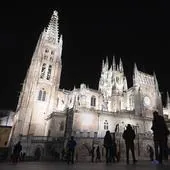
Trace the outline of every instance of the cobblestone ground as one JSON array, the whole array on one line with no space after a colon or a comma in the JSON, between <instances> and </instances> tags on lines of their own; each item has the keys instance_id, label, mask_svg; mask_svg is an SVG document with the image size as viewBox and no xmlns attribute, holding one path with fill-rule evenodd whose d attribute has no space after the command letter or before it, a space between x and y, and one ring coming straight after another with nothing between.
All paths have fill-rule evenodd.
<instances>
[{"instance_id":1,"label":"cobblestone ground","mask_svg":"<svg viewBox=\"0 0 170 170\"><path fill-rule=\"evenodd\" d=\"M9 162L1 162L0 165L0 170L114 170L157 170L169 170L170 168L170 160L167 162L163 163L163 165L155 165L150 162L151 161L140 161L135 164L136 165L131 164L127 165L126 164L125 162L107 164L103 162L101 163L97 163L79 162L75 162L75 164L66 165L68 164L64 162L19 162L19 163L15 165Z\"/></svg>"}]
</instances>

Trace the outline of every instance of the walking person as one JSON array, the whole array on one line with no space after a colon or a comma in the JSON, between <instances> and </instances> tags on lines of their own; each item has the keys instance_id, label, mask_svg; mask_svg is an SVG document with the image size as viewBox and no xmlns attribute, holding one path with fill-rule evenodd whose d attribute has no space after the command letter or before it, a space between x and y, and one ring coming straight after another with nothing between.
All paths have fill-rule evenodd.
<instances>
[{"instance_id":1,"label":"walking person","mask_svg":"<svg viewBox=\"0 0 170 170\"><path fill-rule=\"evenodd\" d=\"M126 163L129 164L129 150L131 150L133 161L134 165L137 161L135 157L134 146L134 141L136 134L135 136L135 132L130 124L128 124L126 130L124 130L123 135L123 139L125 140L126 150Z\"/></svg>"},{"instance_id":2,"label":"walking person","mask_svg":"<svg viewBox=\"0 0 170 170\"><path fill-rule=\"evenodd\" d=\"M166 139L169 134L169 131L166 124L164 119L163 116L159 115L157 111L154 111L153 114L153 118L152 125L151 129L153 130L153 136L155 151L155 159L154 163L157 164L162 164L163 157L166 143Z\"/></svg>"},{"instance_id":3,"label":"walking person","mask_svg":"<svg viewBox=\"0 0 170 170\"><path fill-rule=\"evenodd\" d=\"M109 129L107 132L106 130L106 133L104 137L104 146L106 150L106 163L111 162L112 157L110 156L112 156L111 153L112 149L111 151L113 142Z\"/></svg>"},{"instance_id":4,"label":"walking person","mask_svg":"<svg viewBox=\"0 0 170 170\"><path fill-rule=\"evenodd\" d=\"M74 163L74 156L76 144L77 144L76 141L75 141L73 136L70 137L72 138L68 141L67 146L67 153L68 151L67 156L67 163L69 164L71 161L73 165Z\"/></svg>"}]
</instances>

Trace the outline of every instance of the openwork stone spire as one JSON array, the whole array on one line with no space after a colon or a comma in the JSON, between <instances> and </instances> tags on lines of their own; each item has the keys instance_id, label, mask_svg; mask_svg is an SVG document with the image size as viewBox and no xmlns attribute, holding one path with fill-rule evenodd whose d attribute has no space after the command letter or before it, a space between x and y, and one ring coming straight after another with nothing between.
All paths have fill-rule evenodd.
<instances>
[{"instance_id":1,"label":"openwork stone spire","mask_svg":"<svg viewBox=\"0 0 170 170\"><path fill-rule=\"evenodd\" d=\"M58 43L58 12L56 11L54 11L48 26L46 30L46 36L47 40L55 44L56 43Z\"/></svg>"}]
</instances>

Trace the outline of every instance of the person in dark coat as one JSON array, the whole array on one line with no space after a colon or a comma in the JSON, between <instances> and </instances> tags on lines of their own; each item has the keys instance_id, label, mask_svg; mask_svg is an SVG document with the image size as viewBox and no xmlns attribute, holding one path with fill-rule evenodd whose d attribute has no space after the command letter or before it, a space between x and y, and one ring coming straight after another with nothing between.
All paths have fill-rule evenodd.
<instances>
[{"instance_id":1,"label":"person in dark coat","mask_svg":"<svg viewBox=\"0 0 170 170\"><path fill-rule=\"evenodd\" d=\"M17 163L19 159L21 151L22 151L22 146L20 140L14 147L13 152L12 161L13 163Z\"/></svg>"},{"instance_id":2,"label":"person in dark coat","mask_svg":"<svg viewBox=\"0 0 170 170\"><path fill-rule=\"evenodd\" d=\"M111 162L112 156L111 158L112 155L111 154L113 141L109 130L107 131L106 132L106 133L104 137L104 146L106 150L106 163Z\"/></svg>"},{"instance_id":3,"label":"person in dark coat","mask_svg":"<svg viewBox=\"0 0 170 170\"><path fill-rule=\"evenodd\" d=\"M154 111L153 114L153 118L152 125L151 129L153 130L153 136L155 151L155 163L157 164L159 164L157 163L162 164L164 150L165 150L166 143L166 139L169 134L169 131L166 124L164 119L163 116L159 115L157 111Z\"/></svg>"},{"instance_id":4,"label":"person in dark coat","mask_svg":"<svg viewBox=\"0 0 170 170\"><path fill-rule=\"evenodd\" d=\"M94 162L94 153L95 149L94 145L92 145L91 154L91 162Z\"/></svg>"},{"instance_id":5,"label":"person in dark coat","mask_svg":"<svg viewBox=\"0 0 170 170\"><path fill-rule=\"evenodd\" d=\"M71 161L73 165L74 161L74 155L76 144L77 144L76 141L75 141L73 136L70 137L72 138L68 141L67 146L67 153L68 151L67 155L68 153L67 158L67 162L69 165L70 161Z\"/></svg>"},{"instance_id":6,"label":"person in dark coat","mask_svg":"<svg viewBox=\"0 0 170 170\"><path fill-rule=\"evenodd\" d=\"M134 141L136 134L135 136L135 132L130 124L128 124L126 129L123 133L123 139L125 140L126 150L126 161L128 165L129 163L129 150L131 150L133 161L133 163L136 163L137 160L135 158L134 145Z\"/></svg>"}]
</instances>

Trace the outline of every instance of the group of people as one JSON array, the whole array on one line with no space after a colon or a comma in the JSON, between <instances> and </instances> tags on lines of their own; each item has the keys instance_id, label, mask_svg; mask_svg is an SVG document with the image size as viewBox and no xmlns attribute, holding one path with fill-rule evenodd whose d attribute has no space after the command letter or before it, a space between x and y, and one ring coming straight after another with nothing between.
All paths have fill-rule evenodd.
<instances>
[{"instance_id":1,"label":"group of people","mask_svg":"<svg viewBox=\"0 0 170 170\"><path fill-rule=\"evenodd\" d=\"M106 133L104 137L104 145L106 152L106 163L113 162L117 161L118 163L120 159L119 152L118 150L117 152L117 146L115 141L115 137L112 137L110 131L108 131L110 130L106 131ZM128 165L129 163L129 151L130 149L132 153L133 163L136 163L137 161L135 157L134 146L135 132L130 124L128 124L126 129L123 133L123 139L125 140L126 150L126 161Z\"/></svg>"},{"instance_id":2,"label":"group of people","mask_svg":"<svg viewBox=\"0 0 170 170\"><path fill-rule=\"evenodd\" d=\"M162 164L162 160L168 160L168 136L170 133L167 126L163 116L159 115L157 111L154 111L153 114L153 118L152 125L151 129L153 132L154 150L149 144L148 146L148 150L150 158L150 160L157 164ZM136 135L134 130L130 124L129 123L124 131L122 136L125 142L126 150L126 163L129 164L129 151L131 151L133 161L134 165L137 161L135 155L134 140ZM104 139L104 146L106 150L106 161L107 163L113 161L111 160L115 161L114 157L115 158L118 160L119 160L116 149L116 144L114 139L112 139L112 137L109 130L107 130ZM154 158L154 152L155 154L155 161Z\"/></svg>"},{"instance_id":3,"label":"group of people","mask_svg":"<svg viewBox=\"0 0 170 170\"><path fill-rule=\"evenodd\" d=\"M153 117L152 126L151 128L153 132L154 150L149 144L147 148L150 155L150 160L154 162L152 163L158 164L162 164L162 160L164 159L168 159L168 146L167 144L168 136L170 133L168 129L165 121L163 117L164 116L159 115L157 111L153 111ZM104 138L104 142L103 144L105 148L106 154L106 163L118 161L116 162L119 162L120 158L119 152L117 150L117 146L115 140L115 136L112 137L110 131L108 130L105 135ZM124 131L122 136L125 142L126 150L126 163L129 164L129 151L131 151L134 165L137 161L135 155L134 140L136 135L134 130L130 124L129 123ZM72 135L70 139L71 140L68 140L66 148L67 148L66 157L68 165L71 162L73 165L74 161L75 148L77 144ZM14 147L12 155L12 162L17 163L20 157L21 152L22 150L22 146L20 142L20 140ZM101 161L101 157L99 145L96 150L96 161ZM96 147L92 146L91 154L92 158L91 162L94 162L94 157L95 153L94 152L95 148ZM155 154L155 161L154 158L154 152Z\"/></svg>"},{"instance_id":4,"label":"group of people","mask_svg":"<svg viewBox=\"0 0 170 170\"><path fill-rule=\"evenodd\" d=\"M119 158L117 150L117 146L115 141L115 137L113 136L112 138L110 131L108 131L110 130L106 131L106 133L104 137L104 145L106 152L106 163L118 161L116 162L119 162Z\"/></svg>"},{"instance_id":5,"label":"group of people","mask_svg":"<svg viewBox=\"0 0 170 170\"><path fill-rule=\"evenodd\" d=\"M147 148L150 158L151 161L156 164L162 164L162 160L164 159L168 159L168 146L167 144L168 136L170 133L167 126L163 116L159 115L157 111L153 111L153 118L151 130L153 131L153 135L154 149L149 145L148 144ZM120 157L119 151L117 151L117 146L115 140L115 136L112 137L112 136L109 130L105 134L104 138L104 142L103 144L105 148L106 154L106 163L118 161L119 163ZM126 150L126 163L129 164L129 151L131 151L132 158L134 165L137 161L135 155L135 153L134 140L136 136L135 132L133 128L130 124L128 124L125 129L122 136L125 142ZM69 164L70 162L74 163L74 155L76 144L76 140L75 142L73 135L69 141L68 140L67 147L67 154L67 163ZM95 158L96 162L101 160L100 148L97 145L96 154L95 153L95 148L96 147L92 146L91 153L91 160L93 163ZM155 155L155 160L154 157L154 153ZM96 158L93 157L96 155Z\"/></svg>"}]
</instances>

